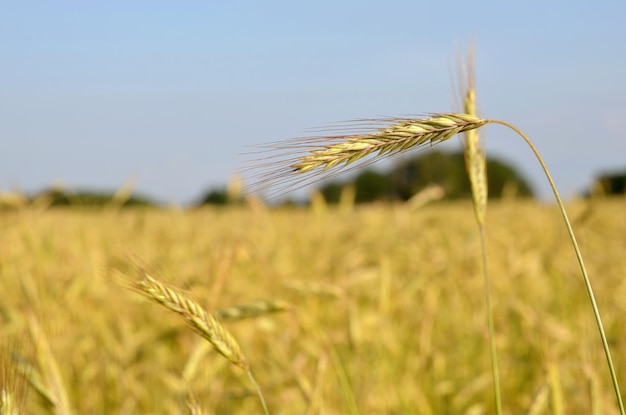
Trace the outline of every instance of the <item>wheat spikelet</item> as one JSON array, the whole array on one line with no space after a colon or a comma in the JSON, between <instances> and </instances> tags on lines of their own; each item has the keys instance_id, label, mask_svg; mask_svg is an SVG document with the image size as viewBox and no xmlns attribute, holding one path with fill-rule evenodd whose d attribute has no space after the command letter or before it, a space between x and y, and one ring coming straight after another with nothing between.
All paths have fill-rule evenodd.
<instances>
[{"instance_id":1,"label":"wheat spikelet","mask_svg":"<svg viewBox=\"0 0 626 415\"><path fill-rule=\"evenodd\" d=\"M390 118L358 120L345 124L346 128L362 130L355 134L347 134L311 137L290 140L271 144L264 146L268 151L281 151L265 159L254 160L248 172L255 171L261 173L256 175L257 181L248 186L247 191L265 190L273 185L279 185L279 191L286 191L295 187L302 186L331 176L345 170L347 166L358 167L398 153L429 144L433 145L449 139L457 134L478 128L486 124L486 121L471 115L456 113L435 114L428 118ZM304 173L312 173L312 177L295 179ZM384 125L372 132L372 127Z\"/></svg>"},{"instance_id":2,"label":"wheat spikelet","mask_svg":"<svg viewBox=\"0 0 626 415\"><path fill-rule=\"evenodd\" d=\"M464 141L466 166L472 191L472 197L475 215L478 224L482 225L486 214L488 191L486 165L486 156L480 145L480 140L478 130L474 129L465 131L465 139ZM476 116L476 97L475 82L474 59L474 51L472 47L468 52L467 57L467 66L461 66L459 83L462 89L463 101L463 108L464 112L472 116Z\"/></svg>"},{"instance_id":3,"label":"wheat spikelet","mask_svg":"<svg viewBox=\"0 0 626 415\"><path fill-rule=\"evenodd\" d=\"M238 320L256 317L271 313L291 310L293 307L288 303L278 300L259 300L249 303L216 310L213 314L221 320L226 321Z\"/></svg>"},{"instance_id":4,"label":"wheat spikelet","mask_svg":"<svg viewBox=\"0 0 626 415\"><path fill-rule=\"evenodd\" d=\"M193 330L208 341L215 349L232 363L246 371L249 371L249 366L237 342L216 318L209 314L198 304L175 289L167 286L148 275L144 273L144 278L134 284L133 288L147 298L182 316Z\"/></svg>"}]
</instances>

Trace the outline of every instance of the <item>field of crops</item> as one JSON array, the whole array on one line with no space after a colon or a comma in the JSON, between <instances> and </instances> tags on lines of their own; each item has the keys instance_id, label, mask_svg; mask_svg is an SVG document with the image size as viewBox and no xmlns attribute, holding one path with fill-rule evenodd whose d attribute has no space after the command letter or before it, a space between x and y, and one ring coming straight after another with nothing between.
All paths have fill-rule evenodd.
<instances>
[{"instance_id":1,"label":"field of crops","mask_svg":"<svg viewBox=\"0 0 626 415\"><path fill-rule=\"evenodd\" d=\"M262 414L261 403L246 373L218 353L175 314L128 289L129 283L140 279L144 273L182 289L211 313L260 300L290 306L287 310L240 320L224 319L223 324L239 344L273 414L493 414L493 394L480 257L480 244L470 201L451 204L439 203L412 210L408 205L269 209L256 205L202 210L28 209L0 213L0 337L2 389L25 414ZM610 414L618 412L600 340L578 265L557 208L525 200L490 203L486 223L489 266L505 414ZM592 200L573 203L568 206L599 304L619 379L626 383L626 200Z\"/></svg>"}]
</instances>

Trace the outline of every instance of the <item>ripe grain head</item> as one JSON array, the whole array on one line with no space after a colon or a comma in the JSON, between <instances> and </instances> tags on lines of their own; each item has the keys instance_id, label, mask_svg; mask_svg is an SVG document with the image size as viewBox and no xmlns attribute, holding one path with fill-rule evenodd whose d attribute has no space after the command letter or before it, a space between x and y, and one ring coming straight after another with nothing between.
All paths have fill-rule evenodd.
<instances>
[{"instance_id":1,"label":"ripe grain head","mask_svg":"<svg viewBox=\"0 0 626 415\"><path fill-rule=\"evenodd\" d=\"M236 340L215 317L208 313L196 302L175 288L167 286L145 273L144 278L136 282L133 287L136 291L149 299L182 316L193 330L208 341L215 349L232 363L246 371L249 371L249 366Z\"/></svg>"},{"instance_id":2,"label":"ripe grain head","mask_svg":"<svg viewBox=\"0 0 626 415\"><path fill-rule=\"evenodd\" d=\"M263 147L271 154L266 158L253 160L250 167L244 170L253 181L247 188L248 192L267 190L276 184L278 190L269 190L273 196L335 175L350 168L356 168L408 150L445 141L460 133L476 129L486 124L486 121L471 115L458 113L441 113L425 118L390 118L357 120L339 126L357 133L308 137L275 143Z\"/></svg>"},{"instance_id":3,"label":"ripe grain head","mask_svg":"<svg viewBox=\"0 0 626 415\"><path fill-rule=\"evenodd\" d=\"M464 150L466 165L472 191L472 198L476 219L479 224L483 224L486 214L488 191L486 165L486 156L481 144L478 130L474 129L465 131ZM470 48L467 53L467 63L463 64L459 58L459 88L463 104L463 111L472 116L477 116L475 77L474 54L474 49Z\"/></svg>"}]
</instances>

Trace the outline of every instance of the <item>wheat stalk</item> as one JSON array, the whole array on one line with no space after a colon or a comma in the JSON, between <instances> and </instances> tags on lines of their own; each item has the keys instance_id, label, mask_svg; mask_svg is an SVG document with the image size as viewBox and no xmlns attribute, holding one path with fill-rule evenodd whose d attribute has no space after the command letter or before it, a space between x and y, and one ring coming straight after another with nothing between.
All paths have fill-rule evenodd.
<instances>
[{"instance_id":1,"label":"wheat stalk","mask_svg":"<svg viewBox=\"0 0 626 415\"><path fill-rule=\"evenodd\" d=\"M39 322L38 317L33 314L30 314L28 320L31 337L34 342L35 349L40 370L39 374L31 373L31 384L37 388L37 381L42 381L43 388L39 391L52 404L55 414L60 415L73 415L74 411L70 403L69 397L60 372L59 365L54 355L45 333Z\"/></svg>"},{"instance_id":2,"label":"wheat stalk","mask_svg":"<svg viewBox=\"0 0 626 415\"><path fill-rule=\"evenodd\" d=\"M595 296L588 273L569 218L559 192L547 166L533 142L526 134L513 124L497 119L489 119L487 123L499 124L515 131L526 143L534 154L541 166L553 192L573 246L586 289L589 298L607 362L615 394L619 409L621 415L626 415L626 410L624 406L617 377L611 355L610 349Z\"/></svg>"},{"instance_id":3,"label":"wheat stalk","mask_svg":"<svg viewBox=\"0 0 626 415\"><path fill-rule=\"evenodd\" d=\"M466 166L471 188L473 206L480 237L481 247L482 270L484 282L484 291L491 361L495 407L496 414L501 415L502 411L499 369L495 339L495 328L493 310L491 302L490 283L488 269L488 262L485 231L485 219L487 207L488 189L486 161L486 155L481 146L478 129L465 131L464 151ZM473 116L477 116L476 103L475 72L474 61L474 49L470 48L467 54L467 65L460 64L459 80L463 101L463 108L465 112Z\"/></svg>"},{"instance_id":4,"label":"wheat stalk","mask_svg":"<svg viewBox=\"0 0 626 415\"><path fill-rule=\"evenodd\" d=\"M499 124L514 130L530 147L539 162L552 189L563 218L579 264L585 285L592 307L611 377L620 413L626 415L617 378L604 328L588 274L570 222L560 195L547 166L533 142L519 128L508 122L496 119L483 119L470 114L454 113L441 113L425 119L388 118L368 121L375 122L389 122L388 126L369 133L339 135L298 139L266 146L270 151L287 148L288 152L270 157L279 161L259 163L251 169L270 169L259 175L259 179L250 186L248 190L266 189L274 184L282 184L285 191L296 185L302 185L307 179L294 181L294 177L300 176L306 173L313 173L313 179L309 183L326 178L344 170L347 166L374 154L371 162L427 144L433 145L449 139L459 133L477 129L488 124ZM295 150L306 151L304 155L294 155ZM486 198L486 190L478 199ZM477 220L481 221L480 213L477 209Z\"/></svg>"}]
</instances>

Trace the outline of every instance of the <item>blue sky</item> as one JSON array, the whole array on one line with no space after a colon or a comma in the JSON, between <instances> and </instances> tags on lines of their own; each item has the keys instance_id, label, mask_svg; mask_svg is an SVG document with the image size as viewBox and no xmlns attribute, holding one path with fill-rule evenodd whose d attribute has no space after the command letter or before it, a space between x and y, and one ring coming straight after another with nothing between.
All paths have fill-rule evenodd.
<instances>
[{"instance_id":1,"label":"blue sky","mask_svg":"<svg viewBox=\"0 0 626 415\"><path fill-rule=\"evenodd\" d=\"M16 2L0 1L0 190L38 191L58 181L70 188L116 189L131 178L136 180L138 191L164 202L189 203L210 187L223 185L244 162L248 146L305 135L307 129L354 118L452 111L456 48L475 40L477 52L477 82L480 116L512 121L530 135L552 169L556 181L566 198L585 188L599 171L626 169L626 1L537 1L515 2L323 1L309 2L283 1L202 1ZM536 162L521 140L497 125L483 128L488 153L505 158L521 169L542 196L550 194ZM441 148L456 149L459 145L456 139Z\"/></svg>"}]
</instances>

